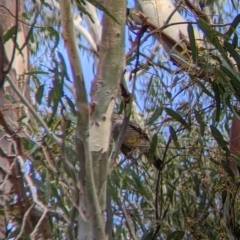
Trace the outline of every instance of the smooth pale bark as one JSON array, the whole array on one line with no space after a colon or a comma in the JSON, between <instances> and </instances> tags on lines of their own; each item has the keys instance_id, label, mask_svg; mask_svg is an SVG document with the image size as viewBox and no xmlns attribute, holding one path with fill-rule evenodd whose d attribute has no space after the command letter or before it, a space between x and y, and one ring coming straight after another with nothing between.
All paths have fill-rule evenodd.
<instances>
[{"instance_id":1,"label":"smooth pale bark","mask_svg":"<svg viewBox=\"0 0 240 240\"><path fill-rule=\"evenodd\" d=\"M103 25L103 35L100 47L100 59L97 76L93 84L92 93L92 102L89 109L86 93L85 82L82 74L81 63L78 56L78 52L73 24L71 0L62 0L59 2L65 43L67 48L68 54L72 69L76 94L75 98L78 111L77 131L76 132L76 148L81 171L79 177L81 189L79 205L82 211L79 216L78 231L78 239L106 239L104 211L106 210L106 189L108 161L108 151L110 139L111 127L111 116L113 111L118 84L122 75L124 64L124 33L126 10L126 2L107 1L106 6L110 12L114 15L118 22L117 24L112 18L104 16ZM91 120L89 125L89 115Z\"/></svg>"},{"instance_id":2,"label":"smooth pale bark","mask_svg":"<svg viewBox=\"0 0 240 240\"><path fill-rule=\"evenodd\" d=\"M178 5L176 8L173 4L171 0L135 0L136 5L145 16L146 20L150 21L153 24L152 29L156 31L155 37L161 42L164 49L169 55L174 62L180 67L182 67L188 71L189 73L196 74L199 69L197 65L193 63L192 56L187 47L189 44L188 29L188 22L182 17L178 11ZM196 45L205 49L214 49L213 45L209 43L205 39L202 33L195 28L193 28ZM226 68L230 68L229 64L226 61L216 49L210 53L215 55L221 59L222 63ZM220 63L213 58L209 54L208 58L208 62L216 66ZM206 70L205 75L214 73L212 68ZM204 15L203 20L210 21L203 11L199 15ZM230 58L231 64L236 64L234 59ZM189 2L189 4L192 4L189 0L184 0ZM143 19L141 24L145 23ZM170 24L174 24L175 25L167 26ZM133 21L135 16L132 16ZM164 28L162 29L157 31L157 29Z\"/></svg>"},{"instance_id":3,"label":"smooth pale bark","mask_svg":"<svg viewBox=\"0 0 240 240\"><path fill-rule=\"evenodd\" d=\"M109 152L108 153L111 131L111 118L114 107L115 101L118 91L118 87L125 67L124 56L124 38L125 40L124 32L126 21L126 1L105 0L104 4L108 11L117 19L118 23L106 15L104 16L102 26L103 26L102 37L100 45L99 61L97 74L92 86L91 97L91 105L92 109L91 113L90 136L89 141L92 159L95 183L100 207L102 214L102 220L104 223L104 228L106 223L105 215L106 209L107 183L108 166ZM108 224L105 239L111 239L112 231ZM112 218L110 211L107 211L108 215L108 220ZM109 224L112 221L108 221Z\"/></svg>"},{"instance_id":4,"label":"smooth pale bark","mask_svg":"<svg viewBox=\"0 0 240 240\"><path fill-rule=\"evenodd\" d=\"M182 23L187 22L180 14L176 9L171 0L153 0L147 1L139 0L135 0L135 2L138 7L150 20L158 29L166 25L174 23ZM185 56L184 56L178 51L174 45L177 43L181 45L185 45L184 43L184 39L189 41L188 37L187 24L178 24L166 28L160 32L165 34L175 41L175 43L173 43L163 36L161 38L161 42L165 50L178 64L182 65L186 65L186 63L189 59ZM195 38L198 45L202 45L204 41L197 41L198 39L203 40L203 35L196 29L194 29Z\"/></svg>"},{"instance_id":5,"label":"smooth pale bark","mask_svg":"<svg viewBox=\"0 0 240 240\"><path fill-rule=\"evenodd\" d=\"M126 20L126 5L125 1L120 1L106 0L104 3L109 12L117 19L118 23L109 17L105 15L102 23L103 27L102 38L100 48L98 70L97 74L92 86L92 90L91 94L92 98L92 122L90 126L90 143L93 160L93 166L95 169L94 175L98 194L101 204L101 209L105 210L106 200L101 198L105 196L105 187L107 179L108 158L109 154L108 153L111 131L111 118L114 107L115 101L118 91L118 86L122 77L125 64L124 61L124 31Z\"/></svg>"},{"instance_id":6,"label":"smooth pale bark","mask_svg":"<svg viewBox=\"0 0 240 240\"><path fill-rule=\"evenodd\" d=\"M101 240L104 235L104 228L101 219L101 214L97 198L92 171L92 162L89 151L89 143L88 138L89 132L89 109L86 92L85 83L83 77L81 63L79 56L74 27L73 13L71 1L69 0L61 0L59 3L61 17L61 21L63 29L63 35L71 66L75 89L75 97L76 105L78 110L77 115L76 144L77 158L80 166L79 185L81 186L79 200L80 198L79 206L81 210L81 214L79 214L78 223L78 240L87 239L93 239L93 236L99 236Z\"/></svg>"}]
</instances>

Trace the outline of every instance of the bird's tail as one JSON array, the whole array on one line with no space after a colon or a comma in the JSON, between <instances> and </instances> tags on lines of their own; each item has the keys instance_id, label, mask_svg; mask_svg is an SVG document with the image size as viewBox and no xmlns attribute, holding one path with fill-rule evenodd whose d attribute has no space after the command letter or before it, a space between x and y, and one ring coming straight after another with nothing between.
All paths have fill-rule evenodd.
<instances>
[{"instance_id":1,"label":"bird's tail","mask_svg":"<svg viewBox=\"0 0 240 240\"><path fill-rule=\"evenodd\" d=\"M155 155L154 154L153 161L153 165L159 170L157 171L161 171L162 170L164 165L162 160L158 157Z\"/></svg>"},{"instance_id":2,"label":"bird's tail","mask_svg":"<svg viewBox=\"0 0 240 240\"><path fill-rule=\"evenodd\" d=\"M151 163L155 166L158 171L161 171L163 168L164 164L162 160L157 156L154 154L153 159L152 158ZM144 154L146 158L150 161L149 153L146 153Z\"/></svg>"}]
</instances>

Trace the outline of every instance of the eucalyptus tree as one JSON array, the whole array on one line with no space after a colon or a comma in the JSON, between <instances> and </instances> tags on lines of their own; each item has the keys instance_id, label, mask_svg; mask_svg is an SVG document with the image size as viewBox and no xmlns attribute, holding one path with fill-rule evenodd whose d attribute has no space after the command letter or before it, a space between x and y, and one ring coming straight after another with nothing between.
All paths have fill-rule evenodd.
<instances>
[{"instance_id":1,"label":"eucalyptus tree","mask_svg":"<svg viewBox=\"0 0 240 240\"><path fill-rule=\"evenodd\" d=\"M103 30L102 41L107 42L95 51L102 56L102 61L98 63L98 72L96 77L91 106L89 105L79 56L74 24L76 19L72 14L77 11L85 13L88 21L93 19L86 9L95 10L90 4L86 7L80 2L73 3L69 1L50 2L32 1L16 1L10 4L3 1L1 6L3 10L2 52L2 65L7 65L7 70L2 66L1 70L4 75L2 80L1 111L1 120L2 134L1 155L6 162L2 164L3 213L2 238L11 238L54 239L59 238L76 239L106 239L105 227L104 212L106 208L106 189L108 149L110 137L111 116L117 91L117 83L123 72L123 46L126 7L124 2L120 4L111 2L110 7L111 13L102 7L107 14L103 17L103 23L109 27ZM61 38L65 43L69 60L70 69L66 69L65 60L59 49L59 42ZM70 81L75 88L75 92L66 90L70 87L64 81ZM106 70L116 76L115 81L106 74ZM57 34L59 29L64 35ZM12 104L12 109L5 104ZM67 75L71 68L71 76ZM110 67L109 62L113 62Z\"/></svg>"},{"instance_id":2,"label":"eucalyptus tree","mask_svg":"<svg viewBox=\"0 0 240 240\"><path fill-rule=\"evenodd\" d=\"M2 87L0 115L1 135L1 159L2 199L1 238L66 239L215 239L238 238L238 192L238 120L239 79L238 70L239 55L238 50L238 5L234 2L229 3L229 8L225 8L224 2L200 2L159 0L149 1L136 1L127 3L107 0L103 3L95 1L43 1L19 0L12 3L1 1L2 39L5 51L0 63L4 83ZM145 158L138 150L124 156L119 153L121 138L115 144L111 139L111 118L113 110L122 113L125 118L120 135L123 136L130 116L151 140L148 147L151 151ZM157 171L151 164L154 155L163 161L163 166ZM233 115L232 140L229 147L229 136Z\"/></svg>"}]
</instances>

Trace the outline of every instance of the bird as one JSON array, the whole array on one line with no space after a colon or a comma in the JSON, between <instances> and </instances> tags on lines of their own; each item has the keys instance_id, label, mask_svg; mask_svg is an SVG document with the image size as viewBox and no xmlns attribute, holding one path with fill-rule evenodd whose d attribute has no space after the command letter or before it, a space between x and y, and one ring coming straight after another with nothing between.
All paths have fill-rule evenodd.
<instances>
[{"instance_id":1,"label":"bird","mask_svg":"<svg viewBox=\"0 0 240 240\"><path fill-rule=\"evenodd\" d=\"M124 134L123 140L120 149L123 154L127 157L129 157L134 150L137 149L148 159L150 158L149 147L150 149L150 144L151 142L149 137L144 131L141 127L140 125L133 121L129 121L128 125ZM121 129L123 122L123 117L120 115L114 112L112 118L112 136L114 140L115 141L116 141L121 130ZM162 170L163 166L163 162L155 153L153 156L153 164L158 170Z\"/></svg>"}]
</instances>

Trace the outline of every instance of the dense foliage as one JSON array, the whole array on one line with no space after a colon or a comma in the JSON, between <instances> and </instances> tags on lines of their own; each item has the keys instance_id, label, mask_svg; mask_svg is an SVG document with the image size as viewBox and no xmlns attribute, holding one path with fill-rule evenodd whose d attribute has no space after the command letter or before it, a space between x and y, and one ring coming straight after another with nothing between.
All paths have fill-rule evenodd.
<instances>
[{"instance_id":1,"label":"dense foliage","mask_svg":"<svg viewBox=\"0 0 240 240\"><path fill-rule=\"evenodd\" d=\"M208 23L201 19L195 19L192 11L183 2L181 11L184 16L192 19L188 26L189 40L183 48L190 56L189 61L194 67L180 67L170 60L157 40L151 36L144 42L138 41L149 35L150 30L146 30L143 35L139 35L139 30L130 24L126 25L126 53L127 61L124 79L132 94L133 104L131 117L143 127L152 139L151 148L164 162L164 169L158 172L149 161L136 151L130 160L120 154L117 163L109 166L107 189L107 220L113 224L112 229L113 239L216 239L239 238L239 212L240 204L238 196L239 180L230 167L231 160L239 165L238 156L229 150L229 137L233 115L239 119L240 80L239 71L240 54L238 47L238 28L240 17L237 13L234 19L229 18L231 8L235 7L234 13L239 9L231 4L226 12L222 11L225 5L218 5L218 17L214 17L218 25ZM21 137L25 158L25 170L24 187L30 201L36 204L36 211L45 212L37 206L39 200L47 209L54 239L68 239L72 235L76 240L78 233L78 215L82 214L79 205L79 171L80 167L76 150L75 134L77 121L74 89L70 66L61 33L62 29L59 17L59 7L57 1L50 2L46 1L26 1L26 10L23 21L32 24L27 41L31 53L30 68L26 75L30 77L31 103L38 116L34 116L24 104L21 105L21 116L17 121L26 134ZM90 8L80 1L75 1L74 17L76 26L76 36L90 103L90 88L97 71L98 56L99 42L100 29L96 21L92 23ZM11 203L12 215L7 217L10 238L19 234L22 224L19 220L18 213L14 211L14 199ZM197 26L204 34L210 47L204 49L196 44L192 28ZM124 112L124 102L119 93L115 108L120 114ZM6 97L13 104L20 103L6 92ZM60 145L49 133L64 141ZM7 39L14 37L10 31L3 36ZM36 187L37 202L33 194L32 187ZM97 9L97 17L101 18L103 13ZM115 145L111 140L110 150ZM41 120L45 123L48 130L42 125ZM137 43L137 49L132 51Z\"/></svg>"}]
</instances>

